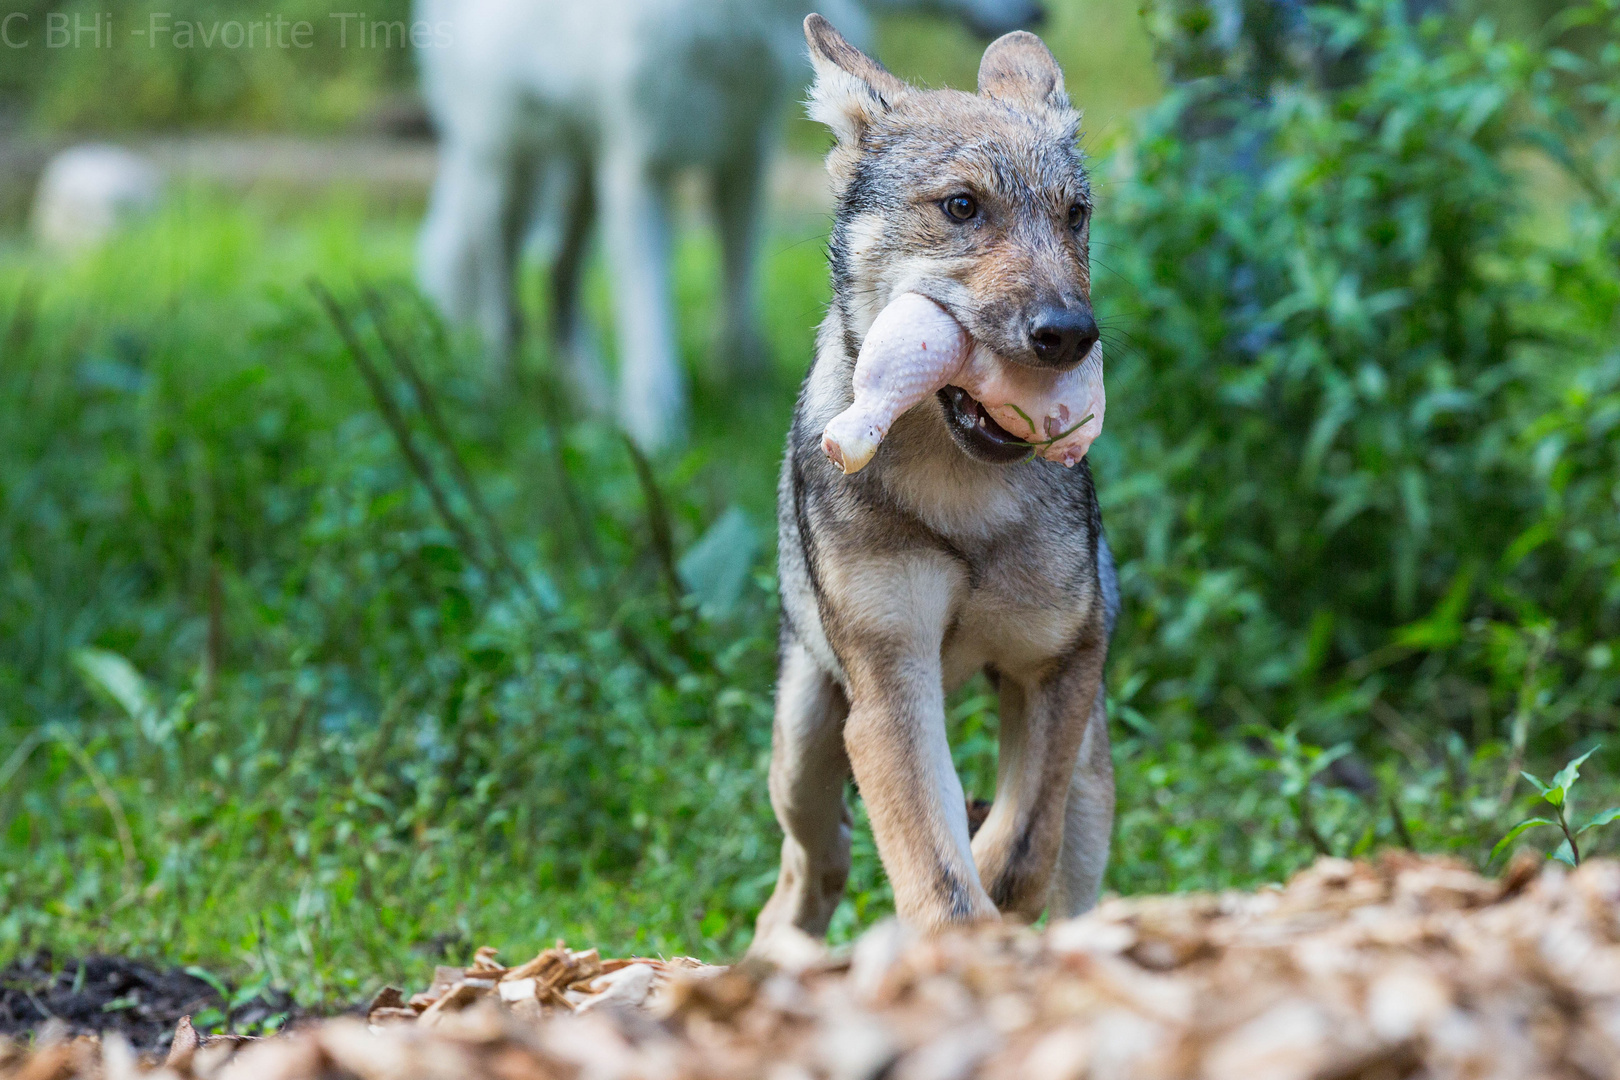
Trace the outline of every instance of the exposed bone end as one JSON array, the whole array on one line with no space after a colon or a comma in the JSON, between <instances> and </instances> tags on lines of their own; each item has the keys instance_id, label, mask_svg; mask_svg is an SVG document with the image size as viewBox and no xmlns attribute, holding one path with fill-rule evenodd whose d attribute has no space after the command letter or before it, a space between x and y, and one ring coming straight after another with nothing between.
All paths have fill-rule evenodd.
<instances>
[{"instance_id":1,"label":"exposed bone end","mask_svg":"<svg viewBox=\"0 0 1620 1080\"><path fill-rule=\"evenodd\" d=\"M834 418L825 431L822 446L827 456L844 474L849 475L860 471L870 463L884 434L870 424L864 424L857 418L851 415L852 409Z\"/></svg>"}]
</instances>

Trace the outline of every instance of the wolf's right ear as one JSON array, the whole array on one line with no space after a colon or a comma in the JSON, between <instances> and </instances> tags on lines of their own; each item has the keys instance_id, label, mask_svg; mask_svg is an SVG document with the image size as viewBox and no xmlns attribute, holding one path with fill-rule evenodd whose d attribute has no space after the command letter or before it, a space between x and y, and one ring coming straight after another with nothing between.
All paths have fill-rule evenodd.
<instances>
[{"instance_id":1,"label":"wolf's right ear","mask_svg":"<svg viewBox=\"0 0 1620 1080\"><path fill-rule=\"evenodd\" d=\"M1031 109L1046 109L1065 114L1072 109L1065 87L1062 72L1054 56L1038 36L1024 31L1015 31L993 41L983 54L978 76L979 93L983 96Z\"/></svg>"},{"instance_id":2,"label":"wolf's right ear","mask_svg":"<svg viewBox=\"0 0 1620 1080\"><path fill-rule=\"evenodd\" d=\"M805 19L804 30L816 76L807 105L810 117L832 129L838 143L828 156L828 168L837 180L844 181L853 170L862 137L868 129L912 91L910 87L852 45L821 15L812 13Z\"/></svg>"}]
</instances>

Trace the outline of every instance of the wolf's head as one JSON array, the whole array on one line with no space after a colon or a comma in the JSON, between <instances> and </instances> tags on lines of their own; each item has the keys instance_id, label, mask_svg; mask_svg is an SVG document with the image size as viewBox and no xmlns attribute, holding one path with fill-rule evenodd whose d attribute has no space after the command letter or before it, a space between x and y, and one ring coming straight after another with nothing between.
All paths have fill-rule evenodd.
<instances>
[{"instance_id":1,"label":"wolf's head","mask_svg":"<svg viewBox=\"0 0 1620 1080\"><path fill-rule=\"evenodd\" d=\"M1081 363L1100 336L1091 306L1088 246L1092 197L1077 139L1080 116L1071 106L1055 59L1037 36L1017 31L992 42L982 58L976 94L952 90L921 91L906 84L846 41L824 18L812 14L804 24L816 77L809 103L810 116L830 127L838 140L827 159L839 199L831 249L835 297L851 357L874 318L892 298L910 290L928 296L950 312L975 339L1009 363L1066 370ZM975 428L975 404L945 397L953 431ZM963 444L977 456L1006 461L1021 451Z\"/></svg>"}]
</instances>

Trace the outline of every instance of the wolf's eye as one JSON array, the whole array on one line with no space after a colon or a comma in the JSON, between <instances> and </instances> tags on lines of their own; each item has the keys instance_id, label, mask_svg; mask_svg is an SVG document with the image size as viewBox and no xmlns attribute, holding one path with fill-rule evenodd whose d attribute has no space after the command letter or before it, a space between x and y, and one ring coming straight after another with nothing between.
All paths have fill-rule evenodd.
<instances>
[{"instance_id":1,"label":"wolf's eye","mask_svg":"<svg viewBox=\"0 0 1620 1080\"><path fill-rule=\"evenodd\" d=\"M1067 216L1068 220L1068 224L1071 229L1078 228L1084 221L1086 217L1086 209L1081 203L1075 203L1069 207Z\"/></svg>"},{"instance_id":2,"label":"wolf's eye","mask_svg":"<svg viewBox=\"0 0 1620 1080\"><path fill-rule=\"evenodd\" d=\"M942 206L948 216L957 221L966 221L973 217L977 209L976 201L971 196L964 194L958 194L945 199Z\"/></svg>"}]
</instances>

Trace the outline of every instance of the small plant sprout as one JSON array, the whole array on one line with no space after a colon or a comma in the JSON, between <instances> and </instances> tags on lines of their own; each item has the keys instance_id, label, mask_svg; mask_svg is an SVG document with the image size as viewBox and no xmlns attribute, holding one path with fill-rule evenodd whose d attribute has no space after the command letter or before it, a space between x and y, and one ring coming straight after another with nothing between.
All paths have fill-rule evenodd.
<instances>
[{"instance_id":1,"label":"small plant sprout","mask_svg":"<svg viewBox=\"0 0 1620 1080\"><path fill-rule=\"evenodd\" d=\"M1572 827L1571 792L1580 775L1580 766L1600 747L1595 747L1565 765L1548 784L1528 772L1521 772L1522 776L1534 786L1543 800L1555 809L1556 818L1538 817L1530 818L1515 825L1493 848L1488 862L1497 859L1522 833L1539 826L1550 826L1560 829L1564 840L1550 856L1572 867L1579 866L1581 858L1578 838L1588 831L1620 819L1620 807L1612 807L1597 814L1579 828Z\"/></svg>"}]
</instances>

